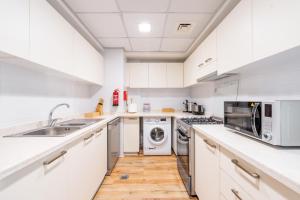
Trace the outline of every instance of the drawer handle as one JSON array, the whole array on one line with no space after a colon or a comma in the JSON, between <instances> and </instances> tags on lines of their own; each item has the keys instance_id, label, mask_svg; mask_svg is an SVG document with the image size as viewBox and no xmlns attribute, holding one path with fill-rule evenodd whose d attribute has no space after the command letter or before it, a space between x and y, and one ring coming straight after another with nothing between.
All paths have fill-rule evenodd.
<instances>
[{"instance_id":1,"label":"drawer handle","mask_svg":"<svg viewBox=\"0 0 300 200\"><path fill-rule=\"evenodd\" d=\"M206 139L203 139L204 142L212 148L216 149L218 147L216 145L209 143L210 142Z\"/></svg>"},{"instance_id":2,"label":"drawer handle","mask_svg":"<svg viewBox=\"0 0 300 200\"><path fill-rule=\"evenodd\" d=\"M213 60L211 59L213 58L209 58L205 60L205 63L207 63Z\"/></svg>"},{"instance_id":3,"label":"drawer handle","mask_svg":"<svg viewBox=\"0 0 300 200\"><path fill-rule=\"evenodd\" d=\"M103 132L103 128L99 128L101 129L97 129L96 132L97 133L101 132L102 130Z\"/></svg>"},{"instance_id":4,"label":"drawer handle","mask_svg":"<svg viewBox=\"0 0 300 200\"><path fill-rule=\"evenodd\" d=\"M68 152L64 150L64 151L61 152L61 153L50 160L49 161L45 161L44 160L43 165L49 165L55 161L56 160L63 156Z\"/></svg>"},{"instance_id":5,"label":"drawer handle","mask_svg":"<svg viewBox=\"0 0 300 200\"><path fill-rule=\"evenodd\" d=\"M86 141L93 137L95 135L93 134L89 135L88 137L84 138L84 141Z\"/></svg>"},{"instance_id":6,"label":"drawer handle","mask_svg":"<svg viewBox=\"0 0 300 200\"><path fill-rule=\"evenodd\" d=\"M131 120L137 120L137 118L135 117L131 117L127 119Z\"/></svg>"},{"instance_id":7,"label":"drawer handle","mask_svg":"<svg viewBox=\"0 0 300 200\"><path fill-rule=\"evenodd\" d=\"M100 136L103 130L103 128L101 128L95 131L95 133L96 137Z\"/></svg>"},{"instance_id":8,"label":"drawer handle","mask_svg":"<svg viewBox=\"0 0 300 200\"><path fill-rule=\"evenodd\" d=\"M242 200L243 199L239 196L239 192L237 190L233 189L231 189L232 192L238 200Z\"/></svg>"},{"instance_id":9,"label":"drawer handle","mask_svg":"<svg viewBox=\"0 0 300 200\"><path fill-rule=\"evenodd\" d=\"M251 172L246 169L242 166L240 165L237 159L233 159L231 160L232 162L233 163L242 170L246 173L252 177L256 179L259 179L260 177L260 175L256 173Z\"/></svg>"},{"instance_id":10,"label":"drawer handle","mask_svg":"<svg viewBox=\"0 0 300 200\"><path fill-rule=\"evenodd\" d=\"M202 63L197 66L200 67L204 66L204 63Z\"/></svg>"}]
</instances>

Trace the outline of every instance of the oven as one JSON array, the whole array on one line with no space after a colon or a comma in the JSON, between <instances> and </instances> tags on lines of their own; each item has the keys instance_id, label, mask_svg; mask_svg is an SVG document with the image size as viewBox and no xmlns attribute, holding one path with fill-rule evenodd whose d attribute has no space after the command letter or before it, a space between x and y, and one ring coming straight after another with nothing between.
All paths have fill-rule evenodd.
<instances>
[{"instance_id":1,"label":"oven","mask_svg":"<svg viewBox=\"0 0 300 200\"><path fill-rule=\"evenodd\" d=\"M178 120L177 123L176 131L177 139L177 165L179 173L187 191L189 195L195 195L194 182L195 178L194 161L194 135L192 127L186 124L180 120Z\"/></svg>"}]
</instances>

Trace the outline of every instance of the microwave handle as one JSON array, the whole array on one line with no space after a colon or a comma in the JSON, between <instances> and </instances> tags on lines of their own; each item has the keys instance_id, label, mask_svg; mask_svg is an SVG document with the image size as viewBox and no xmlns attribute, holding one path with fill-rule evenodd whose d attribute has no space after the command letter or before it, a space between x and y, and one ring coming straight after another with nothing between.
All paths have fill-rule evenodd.
<instances>
[{"instance_id":1,"label":"microwave handle","mask_svg":"<svg viewBox=\"0 0 300 200\"><path fill-rule=\"evenodd\" d=\"M252 111L251 121L251 125L254 135L258 137L259 136L257 131L255 119L256 114L259 104L260 103L255 103L255 105Z\"/></svg>"}]
</instances>

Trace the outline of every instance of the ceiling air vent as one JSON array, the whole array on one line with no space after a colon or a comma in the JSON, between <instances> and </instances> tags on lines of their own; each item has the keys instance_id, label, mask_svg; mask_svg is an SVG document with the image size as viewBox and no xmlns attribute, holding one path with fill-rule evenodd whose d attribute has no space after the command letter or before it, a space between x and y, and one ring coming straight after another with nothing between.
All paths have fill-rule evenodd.
<instances>
[{"instance_id":1,"label":"ceiling air vent","mask_svg":"<svg viewBox=\"0 0 300 200\"><path fill-rule=\"evenodd\" d=\"M190 32L192 28L192 24L190 23L180 23L177 28L178 33L179 32L186 33L186 32Z\"/></svg>"}]
</instances>

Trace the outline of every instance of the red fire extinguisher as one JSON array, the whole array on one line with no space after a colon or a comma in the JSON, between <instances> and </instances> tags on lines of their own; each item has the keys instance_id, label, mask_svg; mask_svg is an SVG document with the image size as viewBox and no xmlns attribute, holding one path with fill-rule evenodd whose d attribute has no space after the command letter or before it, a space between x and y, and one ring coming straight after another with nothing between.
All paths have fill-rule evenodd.
<instances>
[{"instance_id":1,"label":"red fire extinguisher","mask_svg":"<svg viewBox=\"0 0 300 200\"><path fill-rule=\"evenodd\" d=\"M113 106L118 106L119 104L119 90L117 89L115 89L113 93Z\"/></svg>"}]
</instances>

